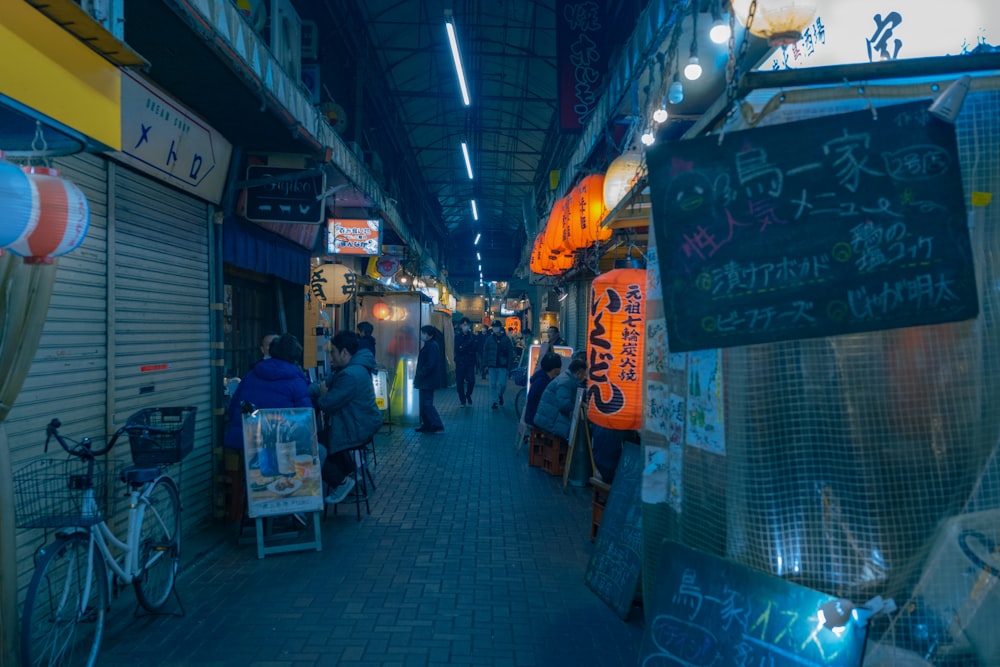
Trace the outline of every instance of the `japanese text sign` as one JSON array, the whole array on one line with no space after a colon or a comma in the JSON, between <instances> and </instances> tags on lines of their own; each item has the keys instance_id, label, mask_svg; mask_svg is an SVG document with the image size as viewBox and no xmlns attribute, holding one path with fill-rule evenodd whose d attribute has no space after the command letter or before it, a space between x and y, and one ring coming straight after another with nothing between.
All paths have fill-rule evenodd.
<instances>
[{"instance_id":1,"label":"japanese text sign","mask_svg":"<svg viewBox=\"0 0 1000 667\"><path fill-rule=\"evenodd\" d=\"M601 90L603 76L608 58L604 35L607 30L604 3L593 0L560 0L556 4L556 36L559 113L559 128L564 131L581 131L595 106Z\"/></svg>"},{"instance_id":2,"label":"japanese text sign","mask_svg":"<svg viewBox=\"0 0 1000 667\"><path fill-rule=\"evenodd\" d=\"M592 284L587 349L589 382L587 390L588 418L591 422L610 429L635 430L641 428L642 412L642 364L644 357L645 269L618 269L597 277Z\"/></svg>"},{"instance_id":3,"label":"japanese text sign","mask_svg":"<svg viewBox=\"0 0 1000 667\"><path fill-rule=\"evenodd\" d=\"M851 333L963 320L977 316L978 304L954 127L928 114L926 101L868 110L688 141L673 142L650 151L647 158L670 347L675 352Z\"/></svg>"},{"instance_id":4,"label":"japanese text sign","mask_svg":"<svg viewBox=\"0 0 1000 667\"><path fill-rule=\"evenodd\" d=\"M381 252L381 222L377 219L331 219L329 223L328 252L335 254L343 254L379 256Z\"/></svg>"}]
</instances>

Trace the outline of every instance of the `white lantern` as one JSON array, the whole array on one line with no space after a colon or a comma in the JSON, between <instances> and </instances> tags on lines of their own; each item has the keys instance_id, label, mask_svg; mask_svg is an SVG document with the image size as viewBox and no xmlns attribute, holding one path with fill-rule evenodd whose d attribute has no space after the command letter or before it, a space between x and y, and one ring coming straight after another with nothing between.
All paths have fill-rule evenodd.
<instances>
[{"instance_id":1,"label":"white lantern","mask_svg":"<svg viewBox=\"0 0 1000 667\"><path fill-rule=\"evenodd\" d=\"M310 292L325 304L339 305L347 302L355 295L357 288L357 275L346 266L342 264L325 264L313 269L310 278Z\"/></svg>"},{"instance_id":2,"label":"white lantern","mask_svg":"<svg viewBox=\"0 0 1000 667\"><path fill-rule=\"evenodd\" d=\"M803 31L813 19L817 10L817 0L757 0L750 33L767 39L770 46L775 47L792 44L801 39ZM745 27L748 21L751 0L731 0L735 15Z\"/></svg>"},{"instance_id":3,"label":"white lantern","mask_svg":"<svg viewBox=\"0 0 1000 667\"><path fill-rule=\"evenodd\" d=\"M622 201L638 180L643 158L640 152L630 151L616 158L609 166L604 178L603 194L605 210L610 212Z\"/></svg>"},{"instance_id":4,"label":"white lantern","mask_svg":"<svg viewBox=\"0 0 1000 667\"><path fill-rule=\"evenodd\" d=\"M89 229L89 205L85 195L75 184L60 177L58 170L41 167L25 167L24 172L34 185L38 194L38 220L34 229L9 246L11 252L24 257L25 263L52 263L52 258L61 256L77 248L83 241Z\"/></svg>"}]
</instances>

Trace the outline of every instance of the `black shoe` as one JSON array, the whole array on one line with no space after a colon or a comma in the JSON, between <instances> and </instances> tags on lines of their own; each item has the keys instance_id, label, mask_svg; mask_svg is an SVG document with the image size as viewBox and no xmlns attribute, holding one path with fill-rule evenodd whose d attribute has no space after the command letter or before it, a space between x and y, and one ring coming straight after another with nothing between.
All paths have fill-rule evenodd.
<instances>
[{"instance_id":1,"label":"black shoe","mask_svg":"<svg viewBox=\"0 0 1000 667\"><path fill-rule=\"evenodd\" d=\"M498 407L499 407L497 402L494 402L491 407L493 408L491 409L498 409Z\"/></svg>"},{"instance_id":2,"label":"black shoe","mask_svg":"<svg viewBox=\"0 0 1000 667\"><path fill-rule=\"evenodd\" d=\"M416 432L423 433L430 432L433 430L429 427L425 426L420 426L422 427L415 428L414 431Z\"/></svg>"},{"instance_id":3,"label":"black shoe","mask_svg":"<svg viewBox=\"0 0 1000 667\"><path fill-rule=\"evenodd\" d=\"M499 401L498 401L500 406L502 406L504 405L503 396L499 397Z\"/></svg>"},{"instance_id":4,"label":"black shoe","mask_svg":"<svg viewBox=\"0 0 1000 667\"><path fill-rule=\"evenodd\" d=\"M442 432L445 430L443 426L439 427L433 428L430 428L426 431L429 433L437 433Z\"/></svg>"}]
</instances>

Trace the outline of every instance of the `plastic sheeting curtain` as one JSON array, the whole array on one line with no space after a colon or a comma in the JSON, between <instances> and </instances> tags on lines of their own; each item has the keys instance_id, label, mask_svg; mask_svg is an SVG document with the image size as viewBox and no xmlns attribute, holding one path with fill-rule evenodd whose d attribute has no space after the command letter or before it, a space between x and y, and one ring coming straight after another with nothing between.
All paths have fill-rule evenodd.
<instances>
[{"instance_id":1,"label":"plastic sheeting curtain","mask_svg":"<svg viewBox=\"0 0 1000 667\"><path fill-rule=\"evenodd\" d=\"M13 665L16 661L17 595L17 581L16 540L11 458L4 422L18 395L33 361L46 319L56 275L56 263L25 265L20 257L6 254L0 256L0 663Z\"/></svg>"}]
</instances>

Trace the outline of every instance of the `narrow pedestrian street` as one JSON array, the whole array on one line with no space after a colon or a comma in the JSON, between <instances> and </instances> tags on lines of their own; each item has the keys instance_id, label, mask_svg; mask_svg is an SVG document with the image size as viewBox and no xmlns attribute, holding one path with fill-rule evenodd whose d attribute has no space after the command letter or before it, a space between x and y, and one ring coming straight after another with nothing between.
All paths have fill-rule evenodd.
<instances>
[{"instance_id":1,"label":"narrow pedestrian street","mask_svg":"<svg viewBox=\"0 0 1000 667\"><path fill-rule=\"evenodd\" d=\"M410 427L386 426L376 438L375 490L370 515L357 522L353 505L329 513L322 526L322 552L306 551L257 557L254 544L240 543L231 527L212 527L208 535L186 536L184 569L177 585L186 615L133 618L129 610L135 599L127 590L114 602L100 661L101 665L293 666L318 665L601 665L635 665L641 634L641 609L635 608L625 624L583 584L592 545L589 541L591 489L562 485L562 480L528 466L526 448L515 450L514 384L509 385L504 408L490 410L485 381L478 380L473 408L460 408L454 388L437 392L436 402L447 427L444 433L422 435Z\"/></svg>"}]
</instances>

